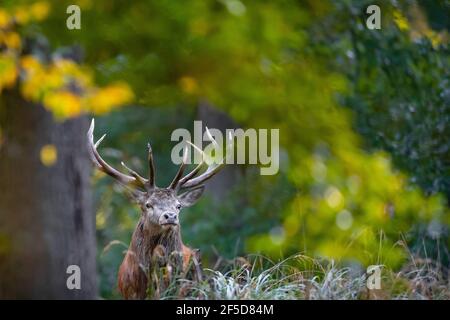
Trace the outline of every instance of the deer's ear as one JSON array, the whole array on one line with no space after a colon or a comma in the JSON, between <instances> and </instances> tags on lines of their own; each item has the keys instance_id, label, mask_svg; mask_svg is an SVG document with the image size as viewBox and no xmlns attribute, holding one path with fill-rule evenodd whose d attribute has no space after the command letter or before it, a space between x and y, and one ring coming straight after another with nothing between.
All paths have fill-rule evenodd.
<instances>
[{"instance_id":1,"label":"deer's ear","mask_svg":"<svg viewBox=\"0 0 450 320\"><path fill-rule=\"evenodd\" d=\"M205 186L199 186L184 193L179 196L178 197L181 203L184 207L188 207L194 205L199 199L203 193L205 188Z\"/></svg>"},{"instance_id":2,"label":"deer's ear","mask_svg":"<svg viewBox=\"0 0 450 320\"><path fill-rule=\"evenodd\" d=\"M139 190L127 188L128 187L122 187L125 195L130 201L133 201L139 204L143 201L145 201L146 197L147 194L144 192Z\"/></svg>"}]
</instances>

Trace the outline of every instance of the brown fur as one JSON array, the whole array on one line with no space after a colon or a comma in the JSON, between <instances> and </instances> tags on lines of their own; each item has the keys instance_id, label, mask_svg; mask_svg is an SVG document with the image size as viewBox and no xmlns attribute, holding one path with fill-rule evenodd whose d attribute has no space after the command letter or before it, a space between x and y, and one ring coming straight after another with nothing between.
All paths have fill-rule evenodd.
<instances>
[{"instance_id":1,"label":"brown fur","mask_svg":"<svg viewBox=\"0 0 450 320\"><path fill-rule=\"evenodd\" d=\"M112 177L127 189L130 196L141 207L142 216L133 234L129 248L119 269L118 278L118 288L125 299L144 299L147 295L147 290L153 279L149 279L155 272L155 267L164 267L169 277L171 277L175 265L177 271L182 269L184 276L189 275L188 269L192 260L194 268L193 278L202 279L201 270L198 252L186 247L182 242L180 233L179 214L182 208L192 206L202 195L205 187L203 184L221 170L222 165L209 166L203 173L199 174L202 169L203 161L187 175L183 176L186 164L187 147L183 153L183 160L175 177L167 188L158 188L155 183L155 168L152 149L148 143L148 153L149 179L144 178L123 163L122 164L130 174L125 174L111 167L98 153L97 148L104 136L94 143L94 134L95 122L93 118L87 134L89 154L94 166ZM185 190L184 194L176 195L180 190ZM232 145L233 138L228 142ZM175 258L175 263L171 259Z\"/></svg>"},{"instance_id":2,"label":"brown fur","mask_svg":"<svg viewBox=\"0 0 450 320\"><path fill-rule=\"evenodd\" d=\"M196 257L196 252L182 243L180 232L178 227L162 233L152 233L157 230L145 226L145 223L142 218L133 234L130 246L119 269L118 278L118 288L122 296L126 299L145 299L147 294L148 283L150 272L157 262L157 258L167 256L174 252L181 252L182 256L182 267L184 272L187 272L191 258Z\"/></svg>"}]
</instances>

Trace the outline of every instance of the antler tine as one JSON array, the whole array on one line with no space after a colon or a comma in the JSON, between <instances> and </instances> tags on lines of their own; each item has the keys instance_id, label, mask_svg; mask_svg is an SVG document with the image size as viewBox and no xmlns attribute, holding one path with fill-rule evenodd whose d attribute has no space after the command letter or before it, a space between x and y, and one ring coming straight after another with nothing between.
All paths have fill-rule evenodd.
<instances>
[{"instance_id":1,"label":"antler tine","mask_svg":"<svg viewBox=\"0 0 450 320\"><path fill-rule=\"evenodd\" d=\"M186 142L191 145L196 150L201 153L202 157L202 159L200 163L198 164L196 168L189 173L179 181L179 186L181 186L187 181L195 176L201 169L205 162L204 161L204 152L195 145L193 144L189 141Z\"/></svg>"},{"instance_id":2,"label":"antler tine","mask_svg":"<svg viewBox=\"0 0 450 320\"><path fill-rule=\"evenodd\" d=\"M211 167L208 168L204 173L197 177L187 181L180 187L187 188L193 188L200 185L205 182L211 178L216 174L224 167L225 163L222 163L211 169Z\"/></svg>"},{"instance_id":3,"label":"antler tine","mask_svg":"<svg viewBox=\"0 0 450 320\"><path fill-rule=\"evenodd\" d=\"M217 166L213 167L209 166L207 170L202 174L197 177L190 179L185 179L181 185L182 188L193 188L200 185L205 182L211 178L216 174L225 166L225 162L226 156L224 156L221 161ZM229 147L232 147L233 143L233 137L229 131L228 144L225 151L227 151ZM217 143L212 137L208 129L206 129L207 133L213 144L217 145ZM189 177L190 178L194 176Z\"/></svg>"},{"instance_id":4,"label":"antler tine","mask_svg":"<svg viewBox=\"0 0 450 320\"><path fill-rule=\"evenodd\" d=\"M153 156L152 149L150 142L149 141L147 145L148 147L148 158L149 172L148 187L150 188L154 188L155 186L155 182L156 176L155 178L156 173Z\"/></svg>"},{"instance_id":5,"label":"antler tine","mask_svg":"<svg viewBox=\"0 0 450 320\"><path fill-rule=\"evenodd\" d=\"M95 126L95 121L96 120L92 119L90 127L87 134L88 142L88 147L89 153L91 160L98 169L109 175L115 179L122 184L127 186L131 185L135 187L140 187L139 183L136 178L125 174L115 169L108 164L98 153L97 148L104 138L105 138L106 134L101 137L95 144L93 134Z\"/></svg>"},{"instance_id":6,"label":"antler tine","mask_svg":"<svg viewBox=\"0 0 450 320\"><path fill-rule=\"evenodd\" d=\"M139 183L140 187L144 189L148 188L146 186L148 180L139 175L138 173L130 168L122 161L121 164L136 180L137 183Z\"/></svg>"},{"instance_id":7,"label":"antler tine","mask_svg":"<svg viewBox=\"0 0 450 320\"><path fill-rule=\"evenodd\" d=\"M186 146L183 151L183 154L182 163L181 163L177 173L168 188L174 190L178 188L179 182L184 172L187 161L188 151L188 147Z\"/></svg>"}]
</instances>

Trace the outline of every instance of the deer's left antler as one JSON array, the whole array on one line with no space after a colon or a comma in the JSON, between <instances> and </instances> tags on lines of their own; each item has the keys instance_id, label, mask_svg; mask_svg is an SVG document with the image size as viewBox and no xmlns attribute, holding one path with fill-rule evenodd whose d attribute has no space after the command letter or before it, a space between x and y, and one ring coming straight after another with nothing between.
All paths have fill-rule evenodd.
<instances>
[{"instance_id":1,"label":"deer's left antler","mask_svg":"<svg viewBox=\"0 0 450 320\"><path fill-rule=\"evenodd\" d=\"M174 186L171 185L172 187L177 189L182 188L186 189L194 188L202 184L211 178L219 172L226 164L227 152L229 150L233 147L233 143L234 139L230 131L227 137L226 153L219 163L215 165L211 164L200 176L195 176L200 172L201 168L204 164L204 152L196 146L189 141L188 142L195 150L199 151L202 155L202 160L200 164L191 172L184 177L178 180L178 183ZM220 147L217 142L212 136L207 127L206 128L206 132L209 138L218 149ZM179 173L184 166L184 159L180 167ZM183 159L185 158L185 154L187 153L187 149L185 149Z\"/></svg>"}]
</instances>

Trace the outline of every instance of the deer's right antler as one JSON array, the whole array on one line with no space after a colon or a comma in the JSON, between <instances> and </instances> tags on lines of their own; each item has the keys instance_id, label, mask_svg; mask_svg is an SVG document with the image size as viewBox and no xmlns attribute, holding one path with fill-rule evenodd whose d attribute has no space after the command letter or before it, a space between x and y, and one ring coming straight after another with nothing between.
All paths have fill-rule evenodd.
<instances>
[{"instance_id":1,"label":"deer's right antler","mask_svg":"<svg viewBox=\"0 0 450 320\"><path fill-rule=\"evenodd\" d=\"M134 171L129 168L122 162L122 165L130 172L131 176L123 173L117 170L108 164L99 154L97 150L98 145L102 142L106 135L105 133L95 144L93 135L95 126L95 121L96 120L92 119L90 127L87 134L88 138L88 148L91 160L98 169L111 176L117 181L123 185L132 187L136 189L141 189L146 190L152 185L148 182L155 180L148 180L142 177ZM154 176L154 167L153 169L153 178Z\"/></svg>"}]
</instances>

